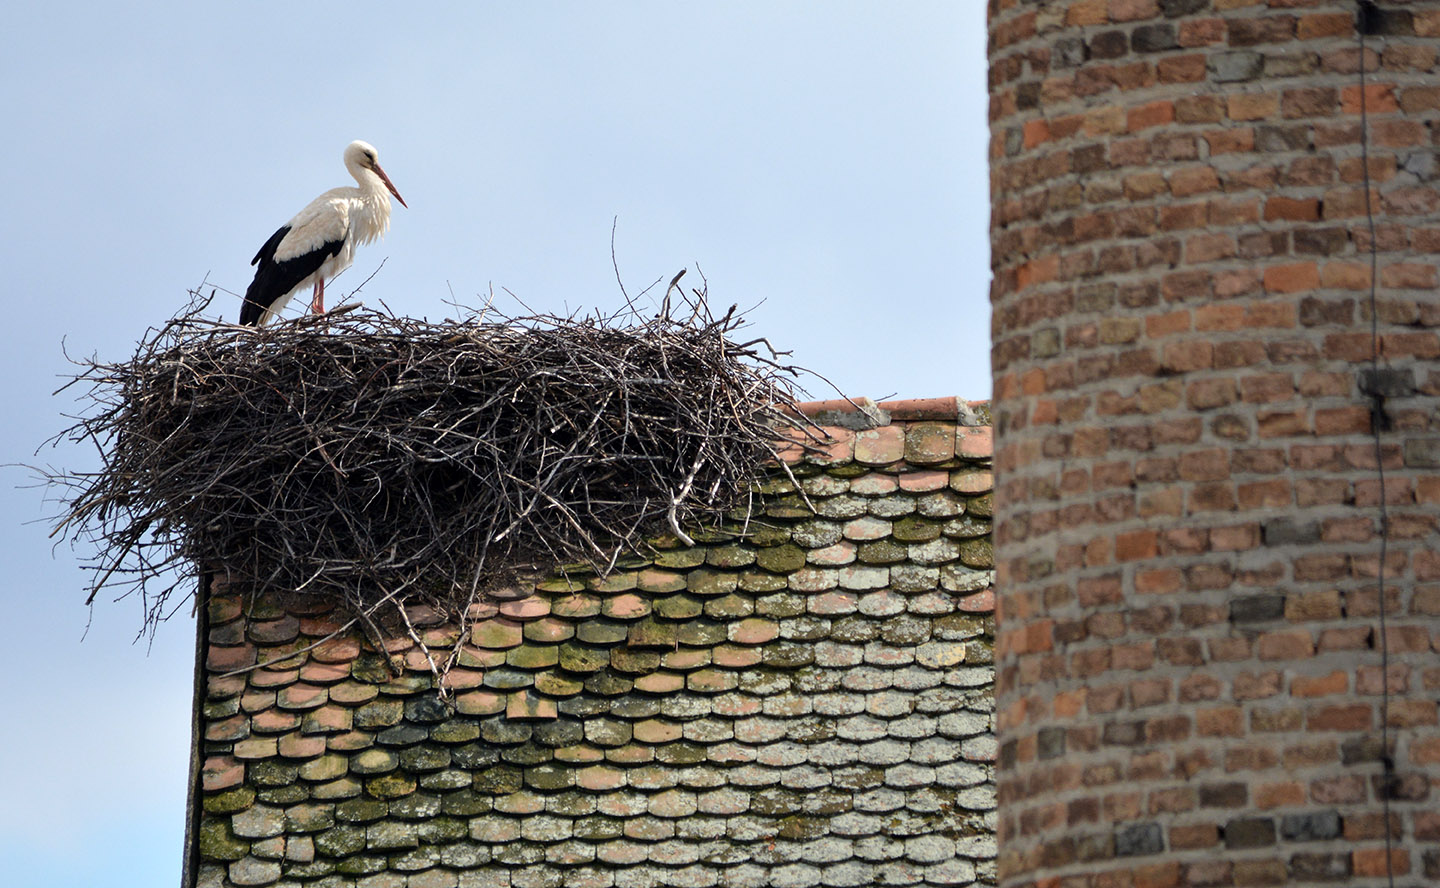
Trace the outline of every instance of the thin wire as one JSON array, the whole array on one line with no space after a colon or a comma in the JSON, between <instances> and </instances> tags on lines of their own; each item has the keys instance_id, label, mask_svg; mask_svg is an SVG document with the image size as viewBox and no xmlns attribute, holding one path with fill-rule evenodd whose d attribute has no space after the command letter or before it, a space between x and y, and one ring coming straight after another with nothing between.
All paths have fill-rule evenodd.
<instances>
[{"instance_id":1,"label":"thin wire","mask_svg":"<svg viewBox=\"0 0 1440 888\"><path fill-rule=\"evenodd\" d=\"M1380 546L1377 579L1379 643L1382 674L1381 721L1381 760L1385 778L1381 790L1387 883L1394 888L1393 845L1390 804L1394 781L1394 764L1390 749L1389 726L1389 660L1385 584L1389 524L1381 434L1383 404L1380 392L1375 390L1379 385L1380 350L1377 303L1378 252L1372 203L1368 145L1368 113L1366 89L1366 55L1365 36L1368 20L1366 3L1362 0L1357 5L1357 32L1359 40L1360 138L1365 211L1368 225L1370 270L1369 299L1371 334L1371 423L1379 488Z\"/></svg>"}]
</instances>

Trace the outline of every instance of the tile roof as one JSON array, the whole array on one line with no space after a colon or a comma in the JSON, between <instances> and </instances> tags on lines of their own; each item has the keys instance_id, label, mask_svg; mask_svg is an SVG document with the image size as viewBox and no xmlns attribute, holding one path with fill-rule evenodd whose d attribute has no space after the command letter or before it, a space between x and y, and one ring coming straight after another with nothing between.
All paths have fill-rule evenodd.
<instances>
[{"instance_id":1,"label":"tile roof","mask_svg":"<svg viewBox=\"0 0 1440 888\"><path fill-rule=\"evenodd\" d=\"M756 481L757 503L749 522L698 534L694 548L661 539L653 556L626 562L609 576L552 576L516 597L474 605L465 634L426 607L407 611L418 644L402 629L377 650L358 633L316 643L342 625L338 614L283 607L279 598L243 602L220 591L209 599L198 883L203 888L272 885L456 888L485 886L962 885L994 879L993 688L989 438L985 405L942 398L802 404L831 438L820 448L786 450L798 487L780 471ZM430 663L455 654L441 697Z\"/></svg>"}]
</instances>

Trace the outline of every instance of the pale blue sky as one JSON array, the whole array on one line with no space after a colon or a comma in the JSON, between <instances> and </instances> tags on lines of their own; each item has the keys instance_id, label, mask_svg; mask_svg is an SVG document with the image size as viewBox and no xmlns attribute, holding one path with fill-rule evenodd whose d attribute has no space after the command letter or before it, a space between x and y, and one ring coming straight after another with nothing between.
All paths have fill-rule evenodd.
<instances>
[{"instance_id":1,"label":"pale blue sky","mask_svg":"<svg viewBox=\"0 0 1440 888\"><path fill-rule=\"evenodd\" d=\"M201 279L243 292L252 255L273 230L323 189L350 183L339 156L351 138L370 140L411 209L397 207L387 241L367 247L327 294L332 305L387 260L360 298L438 320L452 294L472 304L505 287L540 312L620 305L609 253L613 217L620 270L631 293L684 267L704 269L714 304L748 307L753 329L852 395L988 398L988 224L983 1L907 2L539 3L424 5L329 3L13 4L0 37L0 169L6 194L0 229L5 310L0 371L8 382L0 462L33 462L35 446L63 426L74 401L50 396L67 368L60 351L122 358L147 327L171 315ZM90 614L76 554L47 540L47 507L22 470L0 469L6 680L0 684L0 851L9 884L59 887L175 885L181 858L194 624L183 614L163 627L151 647L133 643L141 618L138 603L101 601ZM61 448L37 459L71 467L89 466L92 454ZM214 309L233 320L239 304L222 294ZM813 397L833 396L816 380Z\"/></svg>"}]
</instances>

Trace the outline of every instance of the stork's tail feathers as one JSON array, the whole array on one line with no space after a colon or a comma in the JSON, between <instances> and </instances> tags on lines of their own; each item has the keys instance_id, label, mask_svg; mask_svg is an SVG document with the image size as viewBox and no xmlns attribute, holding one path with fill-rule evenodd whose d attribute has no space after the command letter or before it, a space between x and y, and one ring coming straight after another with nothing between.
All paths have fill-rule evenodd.
<instances>
[{"instance_id":1,"label":"stork's tail feathers","mask_svg":"<svg viewBox=\"0 0 1440 888\"><path fill-rule=\"evenodd\" d=\"M260 304L253 298L255 288L253 284L248 290L243 300L239 316L239 324L244 325L260 326L266 313L267 307Z\"/></svg>"}]
</instances>

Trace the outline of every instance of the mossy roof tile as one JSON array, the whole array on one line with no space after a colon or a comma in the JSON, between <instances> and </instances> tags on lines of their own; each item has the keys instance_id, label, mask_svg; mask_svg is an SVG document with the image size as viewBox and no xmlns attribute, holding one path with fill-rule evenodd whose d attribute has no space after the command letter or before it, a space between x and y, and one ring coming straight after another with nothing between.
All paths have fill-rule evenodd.
<instances>
[{"instance_id":1,"label":"mossy roof tile","mask_svg":"<svg viewBox=\"0 0 1440 888\"><path fill-rule=\"evenodd\" d=\"M581 642L596 645L613 645L626 639L629 634L633 631L634 627L624 622L601 619L593 619L579 624L577 628L576 639Z\"/></svg>"},{"instance_id":2,"label":"mossy roof tile","mask_svg":"<svg viewBox=\"0 0 1440 888\"><path fill-rule=\"evenodd\" d=\"M513 648L508 651L506 657L506 665L521 670L540 670L557 665L559 661L559 646L551 644L529 644Z\"/></svg>"},{"instance_id":3,"label":"mossy roof tile","mask_svg":"<svg viewBox=\"0 0 1440 888\"><path fill-rule=\"evenodd\" d=\"M476 690L465 693L458 694L455 699L457 710L464 715L487 715L504 711L506 703L505 695L496 691L486 690Z\"/></svg>"},{"instance_id":4,"label":"mossy roof tile","mask_svg":"<svg viewBox=\"0 0 1440 888\"><path fill-rule=\"evenodd\" d=\"M554 670L547 670L536 674L534 684L535 690L550 697L561 698L573 696L580 693L583 689L583 682L577 678Z\"/></svg>"},{"instance_id":5,"label":"mossy roof tile","mask_svg":"<svg viewBox=\"0 0 1440 888\"><path fill-rule=\"evenodd\" d=\"M609 593L624 592L636 587L637 579L637 573L633 571L618 571L606 577L595 577L586 582L587 588L600 593Z\"/></svg>"},{"instance_id":6,"label":"mossy roof tile","mask_svg":"<svg viewBox=\"0 0 1440 888\"><path fill-rule=\"evenodd\" d=\"M731 670L714 668L706 668L689 673L685 678L685 686L694 693L717 693L736 688L739 683L739 675Z\"/></svg>"},{"instance_id":7,"label":"mossy roof tile","mask_svg":"<svg viewBox=\"0 0 1440 888\"><path fill-rule=\"evenodd\" d=\"M726 640L726 627L725 623L703 618L677 623L674 628L674 635L677 641L683 645L711 647Z\"/></svg>"},{"instance_id":8,"label":"mossy roof tile","mask_svg":"<svg viewBox=\"0 0 1440 888\"><path fill-rule=\"evenodd\" d=\"M298 678L306 683L327 685L342 681L349 677L349 671L347 665L342 663L331 663L316 661L308 661L299 669Z\"/></svg>"},{"instance_id":9,"label":"mossy roof tile","mask_svg":"<svg viewBox=\"0 0 1440 888\"><path fill-rule=\"evenodd\" d=\"M470 640L476 647L495 650L501 650L519 646L523 641L523 631L520 623L503 617L496 617L475 624L471 627Z\"/></svg>"},{"instance_id":10,"label":"mossy roof tile","mask_svg":"<svg viewBox=\"0 0 1440 888\"><path fill-rule=\"evenodd\" d=\"M904 455L904 434L903 427L896 425L888 425L877 428L862 430L855 433L853 445L853 456L855 461L866 465L877 466L889 465L902 459Z\"/></svg>"},{"instance_id":11,"label":"mossy roof tile","mask_svg":"<svg viewBox=\"0 0 1440 888\"><path fill-rule=\"evenodd\" d=\"M660 652L653 650L646 650L624 647L620 647L610 650L610 665L613 670L631 675L649 673L658 668L660 664Z\"/></svg>"},{"instance_id":12,"label":"mossy roof tile","mask_svg":"<svg viewBox=\"0 0 1440 888\"><path fill-rule=\"evenodd\" d=\"M923 421L910 424L906 427L904 457L910 464L920 466L934 465L952 459L956 454L956 426L950 423Z\"/></svg>"},{"instance_id":13,"label":"mossy roof tile","mask_svg":"<svg viewBox=\"0 0 1440 888\"><path fill-rule=\"evenodd\" d=\"M328 750L346 752L367 748L373 744L373 735L363 731L351 730L343 733L327 735L326 744Z\"/></svg>"},{"instance_id":14,"label":"mossy roof tile","mask_svg":"<svg viewBox=\"0 0 1440 888\"><path fill-rule=\"evenodd\" d=\"M761 661L762 655L758 648L748 647L741 647L734 645L717 645L711 652L713 662L718 666L729 668L742 668L755 665Z\"/></svg>"},{"instance_id":15,"label":"mossy roof tile","mask_svg":"<svg viewBox=\"0 0 1440 888\"><path fill-rule=\"evenodd\" d=\"M608 597L601 602L601 614L606 617L619 620L631 620L640 618L650 613L652 607L650 599L646 596L628 592Z\"/></svg>"},{"instance_id":16,"label":"mossy roof tile","mask_svg":"<svg viewBox=\"0 0 1440 888\"><path fill-rule=\"evenodd\" d=\"M636 588L645 593L667 593L683 590L686 586L686 577L684 573L660 568L648 568L637 573L636 578Z\"/></svg>"},{"instance_id":17,"label":"mossy roof tile","mask_svg":"<svg viewBox=\"0 0 1440 888\"><path fill-rule=\"evenodd\" d=\"M705 666L711 662L713 655L712 650L703 648L679 649L662 652L661 657L661 665L668 670L684 671Z\"/></svg>"},{"instance_id":18,"label":"mossy roof tile","mask_svg":"<svg viewBox=\"0 0 1440 888\"><path fill-rule=\"evenodd\" d=\"M307 735L297 731L283 735L278 739L277 750L280 757L295 759L310 759L324 754L327 749L326 737L322 735Z\"/></svg>"},{"instance_id":19,"label":"mossy roof tile","mask_svg":"<svg viewBox=\"0 0 1440 888\"><path fill-rule=\"evenodd\" d=\"M750 570L752 571L742 571L738 579L737 588L750 593L761 593L778 591L787 588L788 584L787 578L783 575Z\"/></svg>"},{"instance_id":20,"label":"mossy roof tile","mask_svg":"<svg viewBox=\"0 0 1440 888\"><path fill-rule=\"evenodd\" d=\"M992 471L976 468L967 468L950 473L949 487L958 493L969 496L987 493L993 489L994 483L994 477Z\"/></svg>"},{"instance_id":21,"label":"mossy roof tile","mask_svg":"<svg viewBox=\"0 0 1440 888\"><path fill-rule=\"evenodd\" d=\"M484 671L480 669L468 668L456 666L446 672L441 686L448 690L466 690L480 687L483 683Z\"/></svg>"},{"instance_id":22,"label":"mossy roof tile","mask_svg":"<svg viewBox=\"0 0 1440 888\"><path fill-rule=\"evenodd\" d=\"M499 616L518 622L524 622L541 618L550 613L551 606L548 598L541 595L537 595L523 599L501 602L498 606Z\"/></svg>"},{"instance_id":23,"label":"mossy roof tile","mask_svg":"<svg viewBox=\"0 0 1440 888\"><path fill-rule=\"evenodd\" d=\"M636 690L654 694L663 694L677 691L685 687L687 677L682 673L674 673L666 671L659 671L644 676L636 680L635 685Z\"/></svg>"},{"instance_id":24,"label":"mossy roof tile","mask_svg":"<svg viewBox=\"0 0 1440 888\"><path fill-rule=\"evenodd\" d=\"M678 627L682 624L648 617L629 627L625 638L630 647L673 647L679 645Z\"/></svg>"},{"instance_id":25,"label":"mossy roof tile","mask_svg":"<svg viewBox=\"0 0 1440 888\"><path fill-rule=\"evenodd\" d=\"M524 640L528 642L555 643L564 641L574 636L575 628L573 621L552 615L524 623L522 634Z\"/></svg>"},{"instance_id":26,"label":"mossy roof tile","mask_svg":"<svg viewBox=\"0 0 1440 888\"><path fill-rule=\"evenodd\" d=\"M690 572L687 576L687 589L690 594L703 597L707 597L725 595L735 591L738 585L738 574L732 571L716 570L708 568L698 568Z\"/></svg>"},{"instance_id":27,"label":"mossy roof tile","mask_svg":"<svg viewBox=\"0 0 1440 888\"><path fill-rule=\"evenodd\" d=\"M273 737L254 737L238 741L233 746L231 752L235 759L243 761L274 759L278 754L277 738Z\"/></svg>"},{"instance_id":28,"label":"mossy roof tile","mask_svg":"<svg viewBox=\"0 0 1440 888\"><path fill-rule=\"evenodd\" d=\"M244 715L236 715L229 718L209 721L205 728L204 739L210 742L228 742L248 738L251 732L251 717ZM298 723L298 718L294 720Z\"/></svg>"},{"instance_id":29,"label":"mossy roof tile","mask_svg":"<svg viewBox=\"0 0 1440 888\"><path fill-rule=\"evenodd\" d=\"M471 644L464 644L456 661L460 666L483 671L485 669L503 665L506 659L507 649L492 649L477 647Z\"/></svg>"},{"instance_id":30,"label":"mossy roof tile","mask_svg":"<svg viewBox=\"0 0 1440 888\"><path fill-rule=\"evenodd\" d=\"M253 666L257 663L257 649L253 644L227 646L209 645L206 654L206 669L213 673L225 673Z\"/></svg>"},{"instance_id":31,"label":"mossy roof tile","mask_svg":"<svg viewBox=\"0 0 1440 888\"><path fill-rule=\"evenodd\" d=\"M904 861L907 840L936 834L933 819L959 786L989 792L987 748L938 727L972 696L988 707L993 572L987 558L992 475L977 452L986 436L960 433L946 455L934 404L899 401L890 425L839 431L832 443L793 468L810 504L779 474L761 481L771 518L745 529L743 510L728 525L697 534L695 548L662 538L650 559L630 559L605 579L580 569L474 604L472 631L446 684L454 708L435 721L410 719L405 706L433 698L431 664L449 659L456 629L421 608L408 611L424 646L403 638L385 642L404 674L395 678L355 632L299 652L341 626L334 614L301 615L293 638L283 610L261 608L253 625L228 603L210 638L222 664L294 656L259 675L209 676L206 818L223 815L219 794L244 789L253 804L290 809L336 804L335 825L253 840L243 852L255 861L286 859L286 878L307 884L326 876L408 880L413 888L460 888L462 870L484 867L502 877L549 867L569 885L613 885L610 858L661 873L673 884L745 883L865 884L894 876L857 857L886 832L891 864L944 868L940 843L917 843ZM351 803L375 805L362 823L414 822L417 845L377 851L340 841L358 813ZM401 759L394 770L354 774L351 762L418 726L422 733L388 750ZM285 709L281 694L302 688L328 692L328 703ZM779 839L776 855L762 865L745 849L767 836ZM270 729L272 756L233 731ZM501 817L500 825L475 829L474 820ZM941 408L962 412L953 399L937 399ZM249 637L266 645L217 644Z\"/></svg>"},{"instance_id":32,"label":"mossy roof tile","mask_svg":"<svg viewBox=\"0 0 1440 888\"><path fill-rule=\"evenodd\" d=\"M232 675L226 676L211 674L206 681L206 699L213 701L231 699L237 697L243 693L247 686L247 680L245 675Z\"/></svg>"},{"instance_id":33,"label":"mossy roof tile","mask_svg":"<svg viewBox=\"0 0 1440 888\"><path fill-rule=\"evenodd\" d=\"M756 559L755 550L742 545L731 544L711 547L706 551L706 564L718 568L737 568L747 566L754 563Z\"/></svg>"},{"instance_id":34,"label":"mossy roof tile","mask_svg":"<svg viewBox=\"0 0 1440 888\"><path fill-rule=\"evenodd\" d=\"M600 598L594 594L579 592L569 592L554 595L551 600L551 613L554 617L566 620L575 621L594 616L600 612Z\"/></svg>"},{"instance_id":35,"label":"mossy roof tile","mask_svg":"<svg viewBox=\"0 0 1440 888\"><path fill-rule=\"evenodd\" d=\"M259 621L253 620L247 624L246 633L250 640L260 644L278 644L292 641L300 635L300 621L295 616L284 614L277 619Z\"/></svg>"},{"instance_id":36,"label":"mossy roof tile","mask_svg":"<svg viewBox=\"0 0 1440 888\"><path fill-rule=\"evenodd\" d=\"M558 717L558 711L554 700L530 689L520 689L508 695L505 712L507 718L517 720L550 720Z\"/></svg>"},{"instance_id":37,"label":"mossy roof tile","mask_svg":"<svg viewBox=\"0 0 1440 888\"><path fill-rule=\"evenodd\" d=\"M949 490L943 490L919 497L916 502L916 510L922 517L937 519L952 518L962 513L965 508L964 500Z\"/></svg>"},{"instance_id":38,"label":"mossy roof tile","mask_svg":"<svg viewBox=\"0 0 1440 888\"><path fill-rule=\"evenodd\" d=\"M747 596L740 594L732 593L721 597L708 600L704 603L703 611L705 616L713 620L725 621L746 616L754 612L754 602Z\"/></svg>"}]
</instances>

